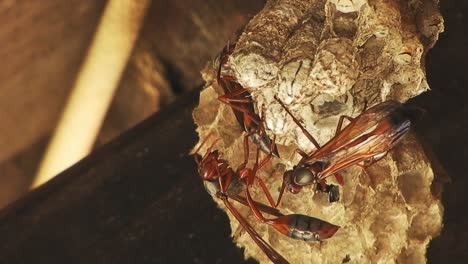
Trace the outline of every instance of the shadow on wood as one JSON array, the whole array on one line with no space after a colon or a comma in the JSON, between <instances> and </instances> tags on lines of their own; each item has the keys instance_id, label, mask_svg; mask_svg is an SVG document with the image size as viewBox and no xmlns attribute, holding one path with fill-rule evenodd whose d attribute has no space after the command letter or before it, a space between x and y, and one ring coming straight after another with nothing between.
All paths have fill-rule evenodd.
<instances>
[{"instance_id":1,"label":"shadow on wood","mask_svg":"<svg viewBox=\"0 0 468 264\"><path fill-rule=\"evenodd\" d=\"M227 218L214 204L204 190L196 170L195 163L188 153L196 141L195 128L190 114L198 99L198 89L161 112L155 115L111 143L101 148L45 185L3 210L0 215L0 235L5 243L0 244L0 263L194 263L240 263L243 257L240 249L235 248L230 238Z\"/></svg>"}]
</instances>

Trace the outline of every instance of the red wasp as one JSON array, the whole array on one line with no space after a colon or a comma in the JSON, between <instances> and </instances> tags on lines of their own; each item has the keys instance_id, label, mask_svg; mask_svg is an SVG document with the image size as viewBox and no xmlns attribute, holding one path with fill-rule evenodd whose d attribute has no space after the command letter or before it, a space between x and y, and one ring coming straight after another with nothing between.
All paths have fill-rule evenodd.
<instances>
[{"instance_id":1,"label":"red wasp","mask_svg":"<svg viewBox=\"0 0 468 264\"><path fill-rule=\"evenodd\" d=\"M252 177L256 171L266 164L267 160L265 159L259 164L257 163L253 169L245 168L248 161L248 141L246 136L243 145L247 146L244 156L244 161L235 171L231 168L226 160L220 159L220 154L218 150L212 150L219 139L215 140L200 161L196 153L202 147L209 137L209 135L194 153L195 155L195 160L198 165L198 171L204 182L205 187L209 193L214 193L217 198L221 199L228 209L254 241L269 258L273 263L289 263L266 242L259 235L232 204L229 200L229 198L236 200L247 205L249 203L244 203L245 199L239 199L238 193L242 192L240 181L241 177ZM278 210L271 208L271 210L266 212L279 216L283 216ZM262 206L263 211L268 206Z\"/></svg>"},{"instance_id":2,"label":"red wasp","mask_svg":"<svg viewBox=\"0 0 468 264\"><path fill-rule=\"evenodd\" d=\"M263 190L269 199L270 203L274 204L269 193L261 179L256 176L257 171L261 169L268 161L271 157L271 153L267 156L259 163L259 148L257 148L257 156L255 164L252 169L246 167L249 153L248 149L248 138L244 137L244 162L234 171L229 165L226 160L220 159L220 154L218 150L213 150L214 146L220 140L215 140L200 161L196 154L201 147L209 137L207 137L195 152L195 160L198 165L198 171L204 182L205 187L209 193L214 193L217 198L221 199L228 209L254 241L268 257L273 263L288 263L288 261L283 257L266 242L260 236L238 211L229 200L230 198L250 207L259 219L263 219L265 223L269 224L282 233L292 238L304 240L321 240L333 236L339 227L319 219L303 215L294 214L288 215L283 215L276 209L257 202L253 201L248 190L248 186L253 184L256 178L259 182ZM242 190L241 185L246 185L247 203L246 199L238 195ZM273 219L264 219L260 212L261 211L277 217Z\"/></svg>"},{"instance_id":3,"label":"red wasp","mask_svg":"<svg viewBox=\"0 0 468 264\"><path fill-rule=\"evenodd\" d=\"M286 188L292 193L297 193L306 185L317 184L317 190L326 191L331 187L326 184L326 178L332 175L337 177L338 182L343 183L342 177L338 173L342 170L353 165L357 165L364 168L383 158L403 137L409 130L412 124L420 114L422 110L407 107L396 101L389 101L383 102L363 111L360 115L354 118L347 116L341 116L338 123L335 136L327 142L324 146L320 146L314 138L300 123L280 99L276 97L274 98L278 101L317 149L309 154L297 149L302 158L293 169L285 172L283 176L283 184L276 205L278 205ZM351 122L342 130L343 120L347 119ZM336 196L337 188L329 194ZM332 202L335 198L329 198Z\"/></svg>"},{"instance_id":4,"label":"red wasp","mask_svg":"<svg viewBox=\"0 0 468 264\"><path fill-rule=\"evenodd\" d=\"M255 113L253 101L249 92L237 82L235 77L227 75L222 75L222 67L228 67L227 62L235 47L235 44L227 44L219 56L219 65L217 75L217 82L222 88L225 94L217 99L231 107L239 123L243 129L248 134L252 141L265 153L269 153L270 147L273 143L266 133L263 126L263 120ZM279 154L275 144L273 150L273 155L279 158Z\"/></svg>"},{"instance_id":5,"label":"red wasp","mask_svg":"<svg viewBox=\"0 0 468 264\"><path fill-rule=\"evenodd\" d=\"M297 240L308 241L321 241L332 237L340 227L320 219L300 214L293 214L277 216L277 218L269 219L265 218L256 202L251 197L249 189L250 184L246 184L245 190L248 203L254 215L260 222L271 225L271 226L284 235ZM257 154L256 164L258 164L258 149Z\"/></svg>"}]
</instances>

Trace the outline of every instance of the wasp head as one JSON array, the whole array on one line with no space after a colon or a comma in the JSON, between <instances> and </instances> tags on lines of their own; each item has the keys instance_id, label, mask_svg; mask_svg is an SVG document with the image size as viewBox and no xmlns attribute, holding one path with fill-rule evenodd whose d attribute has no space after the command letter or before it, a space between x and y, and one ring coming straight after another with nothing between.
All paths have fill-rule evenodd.
<instances>
[{"instance_id":1,"label":"wasp head","mask_svg":"<svg viewBox=\"0 0 468 264\"><path fill-rule=\"evenodd\" d=\"M308 185L316 183L316 173L308 168L307 167L303 167L295 166L292 170L285 172L284 177L284 181L289 192L296 194L297 193L303 188L301 187Z\"/></svg>"},{"instance_id":2,"label":"wasp head","mask_svg":"<svg viewBox=\"0 0 468 264\"><path fill-rule=\"evenodd\" d=\"M218 174L218 170L217 168L219 164L218 158L219 154L217 150L212 152L211 152L205 156L201 162L199 163L198 172L204 181L205 180L209 181L217 179Z\"/></svg>"}]
</instances>

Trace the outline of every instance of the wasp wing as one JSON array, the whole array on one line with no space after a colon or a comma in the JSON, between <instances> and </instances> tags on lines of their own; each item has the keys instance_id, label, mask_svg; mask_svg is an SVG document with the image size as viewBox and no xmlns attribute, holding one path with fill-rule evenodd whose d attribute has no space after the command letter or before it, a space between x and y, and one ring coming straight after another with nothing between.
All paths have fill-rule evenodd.
<instances>
[{"instance_id":1,"label":"wasp wing","mask_svg":"<svg viewBox=\"0 0 468 264\"><path fill-rule=\"evenodd\" d=\"M348 125L323 146L311 155L307 160L321 160L321 157L325 157L338 150L344 148L349 144L350 144L356 139L370 131L379 123L399 107L401 107L401 103L394 101L387 101L370 108L353 119Z\"/></svg>"},{"instance_id":2,"label":"wasp wing","mask_svg":"<svg viewBox=\"0 0 468 264\"><path fill-rule=\"evenodd\" d=\"M388 151L394 147L402 138L410 128L410 122L409 120L398 126L392 126L385 122L381 123L375 131L375 133L366 134L356 140L355 145L351 145L346 148L343 148L338 151L334 152L329 161L330 161L329 166L321 173L320 178L326 178L343 169L363 161L374 159L376 160L386 155Z\"/></svg>"},{"instance_id":3,"label":"wasp wing","mask_svg":"<svg viewBox=\"0 0 468 264\"><path fill-rule=\"evenodd\" d=\"M217 75L217 83L224 90L224 95L220 97L220 101L230 106L231 106L233 112L241 127L247 132L257 129L260 119L255 113L254 106L250 98L250 93L239 84L234 77L227 75L222 75L222 67L227 63L229 56L233 51L235 47L235 44L229 44L225 46L218 59L219 63ZM250 113L248 118L244 118L246 113ZM255 119L254 121L249 119L250 118Z\"/></svg>"},{"instance_id":4,"label":"wasp wing","mask_svg":"<svg viewBox=\"0 0 468 264\"><path fill-rule=\"evenodd\" d=\"M386 101L371 108L362 113L358 116L347 126L322 147L307 158L304 163L313 163L320 160L325 166L320 175L320 178L325 178L345 168L363 161L384 156L401 138L410 128L411 121L406 114L406 110L399 102L393 101Z\"/></svg>"}]
</instances>

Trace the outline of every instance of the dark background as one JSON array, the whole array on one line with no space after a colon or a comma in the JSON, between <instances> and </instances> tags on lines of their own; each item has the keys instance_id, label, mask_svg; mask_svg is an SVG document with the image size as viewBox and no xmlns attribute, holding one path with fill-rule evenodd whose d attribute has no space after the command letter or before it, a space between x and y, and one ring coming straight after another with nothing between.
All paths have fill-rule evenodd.
<instances>
[{"instance_id":1,"label":"dark background","mask_svg":"<svg viewBox=\"0 0 468 264\"><path fill-rule=\"evenodd\" d=\"M428 111L421 123L416 127L416 131L426 146L431 148L435 156L451 179L450 183L445 185L442 197L443 204L445 208L444 217L444 227L440 236L431 242L429 248L427 256L430 263L442 263L446 261L457 263L468 263L468 195L466 191L468 184L468 154L466 150L468 146L468 91L467 87L468 73L468 1L441 1L440 5L442 14L445 20L445 32L441 34L436 46L428 53L426 64L428 81L432 90L412 100L411 104L423 107Z\"/></svg>"},{"instance_id":2,"label":"dark background","mask_svg":"<svg viewBox=\"0 0 468 264\"><path fill-rule=\"evenodd\" d=\"M232 5L234 15L223 14L222 8L216 15L225 22L224 26L213 25L213 32L217 32L210 49L201 55L192 54L196 59L182 52L178 56L162 58L170 70L172 82L181 95L176 102L98 150L44 186L27 195L0 212L0 263L242 263L242 250L235 247L231 241L227 217L214 204L204 190L196 173L194 161L186 154L197 140L190 112L198 100L198 90L189 91L185 86L200 87L201 81L195 74L206 60L214 57L238 24L242 24L247 13L255 14L261 6L260 0L255 7L242 8L242 4ZM430 263L468 263L468 198L466 194L468 163L468 108L465 103L468 98L468 91L465 87L468 76L468 2L461 0L440 2L446 28L436 45L427 56L427 77L432 90L413 99L409 104L423 108L428 111L415 130L436 163L441 165L440 176L444 170L451 179L441 194L445 210L442 234L430 243L427 256ZM148 20L142 35L158 32L169 37L178 32L169 22L171 12L182 13L183 3L176 1L168 4L163 1L152 5L159 17ZM205 45L209 41L195 36L186 36L195 47ZM177 17L179 24L184 25L185 18ZM165 43L166 47L158 48L167 51L171 45ZM208 5L218 5L208 0ZM230 30L220 31L227 26ZM201 5L193 9L203 9ZM441 176L438 181L445 182Z\"/></svg>"}]
</instances>

